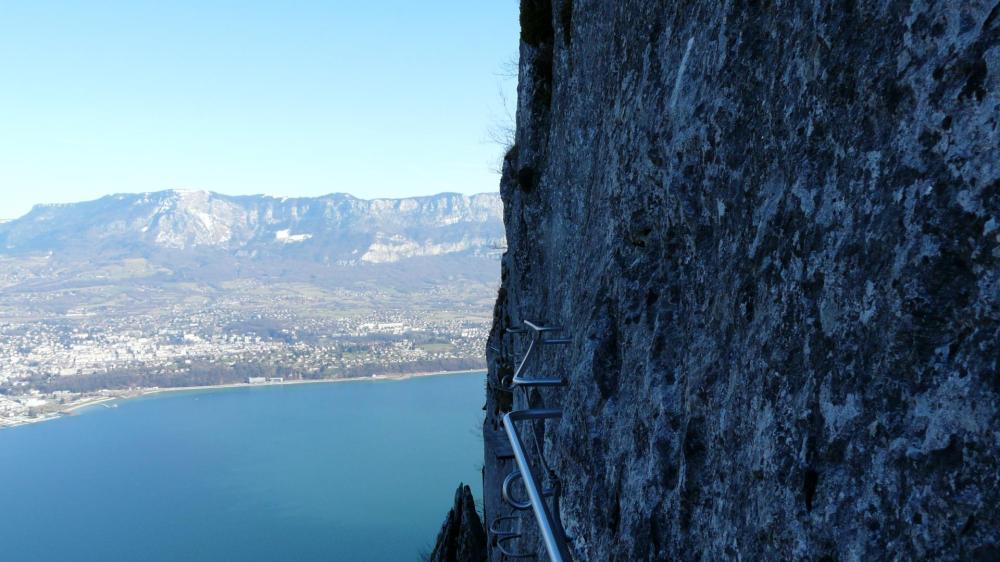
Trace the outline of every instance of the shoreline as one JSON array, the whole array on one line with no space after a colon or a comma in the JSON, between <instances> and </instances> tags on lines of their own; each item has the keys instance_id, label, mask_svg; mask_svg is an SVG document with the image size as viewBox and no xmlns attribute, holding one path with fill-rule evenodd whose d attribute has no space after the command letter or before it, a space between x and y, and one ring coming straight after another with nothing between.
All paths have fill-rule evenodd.
<instances>
[{"instance_id":1,"label":"shoreline","mask_svg":"<svg viewBox=\"0 0 1000 562\"><path fill-rule=\"evenodd\" d=\"M410 373L395 375L376 375L325 379L303 380L289 380L277 382L247 383L230 383L215 385L208 385L173 387L159 387L140 390L136 397L149 396L163 393L202 390L267 387L276 386L333 383L369 381L400 381L415 378L480 372L481 370L473 369L471 370L449 371L435 371Z\"/></svg>"},{"instance_id":2,"label":"shoreline","mask_svg":"<svg viewBox=\"0 0 1000 562\"><path fill-rule=\"evenodd\" d=\"M175 392L221 390L239 388L252 388L331 383L374 381L388 381L393 382L425 377L480 373L483 369L467 369L455 371L433 371L386 375L381 375L309 380L294 380L275 382L251 383L230 383L215 385L184 386L178 387L158 387L138 389L134 394L115 396L91 396L60 408L49 414L7 425L0 425L1 430L39 423L66 416L75 415L78 411L107 402L119 400L126 400Z\"/></svg>"}]
</instances>

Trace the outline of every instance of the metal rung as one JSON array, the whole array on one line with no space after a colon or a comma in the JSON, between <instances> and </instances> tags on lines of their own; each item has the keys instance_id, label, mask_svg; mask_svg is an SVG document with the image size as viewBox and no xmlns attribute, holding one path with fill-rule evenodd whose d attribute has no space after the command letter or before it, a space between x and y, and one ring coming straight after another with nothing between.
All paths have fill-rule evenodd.
<instances>
[{"instance_id":1,"label":"metal rung","mask_svg":"<svg viewBox=\"0 0 1000 562\"><path fill-rule=\"evenodd\" d=\"M566 386L566 381L562 378L532 378L516 376L512 379L512 386L534 386L545 387Z\"/></svg>"},{"instance_id":2,"label":"metal rung","mask_svg":"<svg viewBox=\"0 0 1000 562\"><path fill-rule=\"evenodd\" d=\"M540 488L540 478L533 472L516 426L517 421L533 421L561 418L561 410L552 408L529 408L508 412L502 417L503 423L517 468L505 478L501 491L502 499L516 509L532 509L538 526L539 534L551 562L568 562L572 560L565 531L559 517L559 481L557 476L550 472L550 478L554 480L554 488ZM526 351L509 379L505 377L501 384L515 388L566 386L567 381L560 377L546 377L532 378L523 375L530 360L541 345L563 345L573 342L570 337L544 338L544 332L561 332L563 328L555 326L544 326L525 320L522 326L506 328L511 333L533 332ZM505 555L518 558L534 555L511 553L501 543L519 537L520 533L509 532L496 540L496 547ZM512 497L509 489L512 481L521 478L528 498L523 502ZM540 446L536 442L539 454L543 454ZM552 506L548 505L547 498L551 500Z\"/></svg>"},{"instance_id":3,"label":"metal rung","mask_svg":"<svg viewBox=\"0 0 1000 562\"><path fill-rule=\"evenodd\" d=\"M552 338L548 339L542 340L542 343L546 345L557 345L568 344L572 342L572 338Z\"/></svg>"},{"instance_id":4,"label":"metal rung","mask_svg":"<svg viewBox=\"0 0 1000 562\"><path fill-rule=\"evenodd\" d=\"M536 332L541 332L562 331L562 327L550 326L541 326L527 320L524 320L524 324L532 330Z\"/></svg>"},{"instance_id":5,"label":"metal rung","mask_svg":"<svg viewBox=\"0 0 1000 562\"><path fill-rule=\"evenodd\" d=\"M554 408L530 408L528 409L516 410L509 412L504 416L505 420L505 427L507 426L506 421L506 417L513 421L535 420L546 419L555 419L560 418L562 414L561 410ZM510 436L509 430L507 435Z\"/></svg>"},{"instance_id":6,"label":"metal rung","mask_svg":"<svg viewBox=\"0 0 1000 562\"><path fill-rule=\"evenodd\" d=\"M551 340L542 339L540 333L536 333L533 337L525 353L517 367L514 374L513 381L525 381L530 379L522 375L531 358L538 348L537 345L557 345L570 343L572 340L568 338L562 339L549 339ZM562 384L551 383L547 386L561 386ZM544 383L538 386L546 386ZM558 380L549 378L548 380Z\"/></svg>"},{"instance_id":7,"label":"metal rung","mask_svg":"<svg viewBox=\"0 0 1000 562\"><path fill-rule=\"evenodd\" d=\"M520 536L520 531L505 531L497 528L502 521L509 520L520 520L520 517L516 516L499 516L490 524L489 532L497 536L513 536L515 535Z\"/></svg>"},{"instance_id":8,"label":"metal rung","mask_svg":"<svg viewBox=\"0 0 1000 562\"><path fill-rule=\"evenodd\" d=\"M496 546L504 555L514 558L524 558L535 557L536 553L517 553L507 550L504 543L521 537L523 535L519 531L507 530L502 530L497 527L504 521L509 520L515 520L520 522L520 517L516 516L498 516L490 525L489 531L496 539Z\"/></svg>"},{"instance_id":9,"label":"metal rung","mask_svg":"<svg viewBox=\"0 0 1000 562\"><path fill-rule=\"evenodd\" d=\"M509 412L503 416L503 424L509 440L533 512L539 528L540 535L551 562L562 562L572 560L566 540L565 532L557 517L547 504L535 476L532 472L523 444L515 425L516 421L553 419L561 417L561 411L553 408L532 408ZM558 515L558 495L555 495L555 510Z\"/></svg>"},{"instance_id":10,"label":"metal rung","mask_svg":"<svg viewBox=\"0 0 1000 562\"><path fill-rule=\"evenodd\" d=\"M501 493L502 499L512 507L519 510L525 510L531 508L530 500L520 501L513 498L510 492L510 486L514 480L521 478L520 470L515 470L508 474L503 483L501 489ZM542 492L542 497L552 497L557 491L553 488L545 488Z\"/></svg>"},{"instance_id":11,"label":"metal rung","mask_svg":"<svg viewBox=\"0 0 1000 562\"><path fill-rule=\"evenodd\" d=\"M558 330L562 328L544 328L536 326L528 321L524 322L536 330L523 357L515 370L512 382L516 381L528 381L533 380L527 378L522 375L531 358L538 348L539 344L544 345L548 344L567 343L571 340L567 338L555 338L547 340L542 338L542 330L547 329ZM566 383L561 382L540 382L532 386L561 386ZM548 379L537 379L543 381L556 379ZM526 382L523 385L530 385L530 383Z\"/></svg>"}]
</instances>

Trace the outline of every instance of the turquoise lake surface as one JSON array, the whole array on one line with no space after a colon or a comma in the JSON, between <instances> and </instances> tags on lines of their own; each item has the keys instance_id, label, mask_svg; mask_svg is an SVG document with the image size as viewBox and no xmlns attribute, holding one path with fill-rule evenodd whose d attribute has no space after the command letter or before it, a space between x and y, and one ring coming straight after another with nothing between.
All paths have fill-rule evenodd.
<instances>
[{"instance_id":1,"label":"turquoise lake surface","mask_svg":"<svg viewBox=\"0 0 1000 562\"><path fill-rule=\"evenodd\" d=\"M90 407L75 415L0 431L0 561L279 561L413 561L431 547L460 481L471 484L478 501L481 493L483 373L412 378L408 380L252 387L169 393L118 402L118 408Z\"/></svg>"}]
</instances>

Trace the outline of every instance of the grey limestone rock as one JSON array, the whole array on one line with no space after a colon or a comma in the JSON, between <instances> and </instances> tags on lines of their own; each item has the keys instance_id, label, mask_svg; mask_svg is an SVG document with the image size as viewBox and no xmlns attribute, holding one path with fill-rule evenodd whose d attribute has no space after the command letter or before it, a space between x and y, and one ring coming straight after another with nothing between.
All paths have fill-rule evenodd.
<instances>
[{"instance_id":1,"label":"grey limestone rock","mask_svg":"<svg viewBox=\"0 0 1000 562\"><path fill-rule=\"evenodd\" d=\"M454 505L448 514L437 539L434 549L428 558L429 562L481 562L486 560L485 532L478 514L475 508L475 503L469 486L460 484L456 492Z\"/></svg>"},{"instance_id":2,"label":"grey limestone rock","mask_svg":"<svg viewBox=\"0 0 1000 562\"><path fill-rule=\"evenodd\" d=\"M514 465L496 450L502 412L527 405L501 388L515 358L516 336L505 331L527 319L564 325L573 341L540 357L537 373L566 375L568 387L529 394L530 402L563 408L563 418L544 426L545 457L562 479L561 513L577 560L1000 560L1000 418L1000 5L996 0L692 1L522 0L517 143L506 156L501 188L508 245L490 341L485 470L486 524L512 511L499 498L499 484ZM544 558L529 512L521 512L524 534L515 544ZM490 560L503 559L491 543Z\"/></svg>"}]
</instances>

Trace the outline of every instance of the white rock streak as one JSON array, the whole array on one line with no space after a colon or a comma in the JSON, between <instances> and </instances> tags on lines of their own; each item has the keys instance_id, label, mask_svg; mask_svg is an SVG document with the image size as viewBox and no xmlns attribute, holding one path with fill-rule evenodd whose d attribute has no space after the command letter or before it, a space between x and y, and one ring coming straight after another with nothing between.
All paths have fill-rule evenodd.
<instances>
[{"instance_id":1,"label":"white rock streak","mask_svg":"<svg viewBox=\"0 0 1000 562\"><path fill-rule=\"evenodd\" d=\"M679 67L672 94L671 94L669 107L672 112L676 105L683 76L685 72L689 57L694 41L694 37L691 37L687 43L687 46Z\"/></svg>"}]
</instances>

